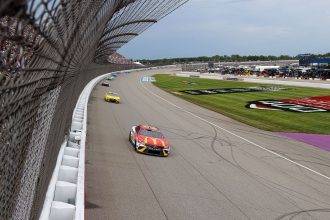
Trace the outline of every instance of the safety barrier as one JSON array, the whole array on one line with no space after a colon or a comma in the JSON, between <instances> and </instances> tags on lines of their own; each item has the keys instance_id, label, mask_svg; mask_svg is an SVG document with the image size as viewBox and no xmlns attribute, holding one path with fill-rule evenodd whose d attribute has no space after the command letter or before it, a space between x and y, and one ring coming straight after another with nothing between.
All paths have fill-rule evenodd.
<instances>
[{"instance_id":1,"label":"safety barrier","mask_svg":"<svg viewBox=\"0 0 330 220\"><path fill-rule=\"evenodd\" d=\"M95 86L97 84L110 74L105 74L94 79L86 86L81 94L74 110L71 127L69 135L64 142L59 153L56 166L49 186L47 192L42 212L39 220L56 220L61 219L61 220L84 219L84 190L85 156L85 146L87 126L87 106L90 94Z\"/></svg>"}]
</instances>

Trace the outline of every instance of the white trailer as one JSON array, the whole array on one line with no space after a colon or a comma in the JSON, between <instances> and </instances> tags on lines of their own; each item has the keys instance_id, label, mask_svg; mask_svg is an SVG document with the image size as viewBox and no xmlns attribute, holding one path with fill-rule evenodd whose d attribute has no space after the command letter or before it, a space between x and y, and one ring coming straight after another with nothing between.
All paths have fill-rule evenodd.
<instances>
[{"instance_id":1,"label":"white trailer","mask_svg":"<svg viewBox=\"0 0 330 220\"><path fill-rule=\"evenodd\" d=\"M266 69L278 69L281 67L279 66L255 66L254 70L256 71L260 71L261 72L265 70Z\"/></svg>"}]
</instances>

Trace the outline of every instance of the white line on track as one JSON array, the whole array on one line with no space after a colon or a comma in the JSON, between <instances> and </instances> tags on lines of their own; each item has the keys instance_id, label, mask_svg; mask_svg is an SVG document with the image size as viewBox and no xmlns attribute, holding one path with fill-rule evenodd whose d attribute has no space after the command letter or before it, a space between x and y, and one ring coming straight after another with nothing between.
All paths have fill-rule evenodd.
<instances>
[{"instance_id":1,"label":"white line on track","mask_svg":"<svg viewBox=\"0 0 330 220\"><path fill-rule=\"evenodd\" d=\"M284 156L266 148L245 138L234 133L203 118L187 110L182 108L183 107L178 106L162 97L156 94L142 84L141 80L140 83L144 89L148 91L148 92L164 101L173 106L193 116L194 117L199 119L213 126L230 134L247 142L269 153L281 158L298 166L307 170L324 178L328 180L330 180L330 177L312 169L299 163L288 158Z\"/></svg>"}]
</instances>

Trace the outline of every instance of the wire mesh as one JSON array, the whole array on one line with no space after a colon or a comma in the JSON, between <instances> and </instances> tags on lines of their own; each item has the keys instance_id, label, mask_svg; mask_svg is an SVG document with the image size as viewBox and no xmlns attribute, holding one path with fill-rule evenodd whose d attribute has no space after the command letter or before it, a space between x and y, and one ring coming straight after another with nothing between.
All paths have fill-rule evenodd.
<instances>
[{"instance_id":1,"label":"wire mesh","mask_svg":"<svg viewBox=\"0 0 330 220\"><path fill-rule=\"evenodd\" d=\"M41 0L0 0L0 219L37 219L40 214L48 184L54 168L61 143L69 130L73 109L80 93L85 85L93 78L103 73L117 70L133 68L133 64L115 51L141 33L150 26L188 0Z\"/></svg>"}]
</instances>

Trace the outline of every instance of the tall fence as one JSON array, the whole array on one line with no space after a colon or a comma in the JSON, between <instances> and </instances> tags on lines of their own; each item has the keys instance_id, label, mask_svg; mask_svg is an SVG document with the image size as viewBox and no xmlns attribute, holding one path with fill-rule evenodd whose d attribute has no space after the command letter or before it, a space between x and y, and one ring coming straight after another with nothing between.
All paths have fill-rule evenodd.
<instances>
[{"instance_id":1,"label":"tall fence","mask_svg":"<svg viewBox=\"0 0 330 220\"><path fill-rule=\"evenodd\" d=\"M74 107L81 91L91 79L103 73L135 67L133 63L126 60L115 51L188 0L36 0L0 0L0 219L37 219L40 214L46 192L56 161L60 146L68 132Z\"/></svg>"}]
</instances>

